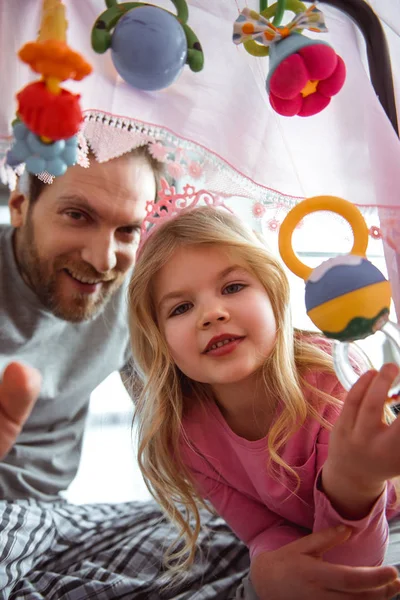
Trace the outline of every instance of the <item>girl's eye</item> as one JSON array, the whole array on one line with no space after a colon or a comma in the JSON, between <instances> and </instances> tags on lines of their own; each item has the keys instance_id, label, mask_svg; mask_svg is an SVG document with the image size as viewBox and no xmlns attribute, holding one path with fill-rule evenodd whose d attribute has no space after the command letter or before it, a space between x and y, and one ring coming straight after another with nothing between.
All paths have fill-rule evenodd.
<instances>
[{"instance_id":1,"label":"girl's eye","mask_svg":"<svg viewBox=\"0 0 400 600\"><path fill-rule=\"evenodd\" d=\"M171 312L169 316L171 317L181 315L187 312L190 308L191 304L187 302L178 306Z\"/></svg>"},{"instance_id":2,"label":"girl's eye","mask_svg":"<svg viewBox=\"0 0 400 600\"><path fill-rule=\"evenodd\" d=\"M228 285L224 288L223 293L229 294L233 294L237 293L247 286L243 285L245 284L235 283L233 283Z\"/></svg>"}]
</instances>

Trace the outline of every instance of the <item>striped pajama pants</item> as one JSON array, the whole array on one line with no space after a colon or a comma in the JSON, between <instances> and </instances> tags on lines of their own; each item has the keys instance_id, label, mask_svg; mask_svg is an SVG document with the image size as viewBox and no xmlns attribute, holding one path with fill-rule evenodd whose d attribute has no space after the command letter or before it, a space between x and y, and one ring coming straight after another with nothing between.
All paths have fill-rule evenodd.
<instances>
[{"instance_id":1,"label":"striped pajama pants","mask_svg":"<svg viewBox=\"0 0 400 600\"><path fill-rule=\"evenodd\" d=\"M175 584L173 588L167 588L161 577L163 573L162 558L165 550L175 537L175 531L168 523L154 502L132 502L120 504L74 505L62 502L51 505L30 500L10 502L0 501L0 599L51 600L123 599L150 600L227 600L235 597L236 590L249 569L248 551L229 530L222 520L204 511L201 516L205 526L200 539L201 550L195 564L184 580Z\"/></svg>"},{"instance_id":2,"label":"striped pajama pants","mask_svg":"<svg viewBox=\"0 0 400 600\"><path fill-rule=\"evenodd\" d=\"M232 598L257 600L246 577L249 569L248 549L238 541L221 519L202 511L203 528L200 538L201 553L185 579L169 589L162 578L163 571L162 558L165 550L174 539L175 533L154 502L132 502L120 504L74 505L62 502L58 504L39 503L30 499L11 502L0 501L0 600L11 600L85 600L89 599L164 600L228 600ZM400 518L390 524L390 542L385 563L400 566Z\"/></svg>"}]
</instances>

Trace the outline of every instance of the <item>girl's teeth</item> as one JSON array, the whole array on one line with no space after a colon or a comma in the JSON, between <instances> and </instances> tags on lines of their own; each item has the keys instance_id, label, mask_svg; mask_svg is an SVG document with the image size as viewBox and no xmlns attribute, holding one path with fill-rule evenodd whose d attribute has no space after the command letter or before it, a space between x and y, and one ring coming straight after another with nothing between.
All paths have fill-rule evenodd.
<instances>
[{"instance_id":1,"label":"girl's teeth","mask_svg":"<svg viewBox=\"0 0 400 600\"><path fill-rule=\"evenodd\" d=\"M210 349L211 350L218 348L231 342L235 340L232 339L226 339L228 340L221 341L215 344L214 343Z\"/></svg>"}]
</instances>

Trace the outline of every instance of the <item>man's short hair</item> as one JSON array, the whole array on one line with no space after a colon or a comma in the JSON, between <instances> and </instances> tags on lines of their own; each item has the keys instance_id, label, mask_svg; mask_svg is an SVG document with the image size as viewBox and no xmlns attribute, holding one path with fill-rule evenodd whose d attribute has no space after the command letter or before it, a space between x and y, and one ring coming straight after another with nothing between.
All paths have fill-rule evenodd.
<instances>
[{"instance_id":1,"label":"man's short hair","mask_svg":"<svg viewBox=\"0 0 400 600\"><path fill-rule=\"evenodd\" d=\"M147 161L152 169L154 174L156 185L156 195L160 187L160 180L164 173L163 163L157 160L150 154L148 145L141 146L133 150L128 154L133 157L144 157ZM29 173L28 175L27 188L27 192L31 208L35 202L36 203L39 197L49 184L43 181L33 174ZM95 159L94 155L90 150L88 155L90 159Z\"/></svg>"}]
</instances>

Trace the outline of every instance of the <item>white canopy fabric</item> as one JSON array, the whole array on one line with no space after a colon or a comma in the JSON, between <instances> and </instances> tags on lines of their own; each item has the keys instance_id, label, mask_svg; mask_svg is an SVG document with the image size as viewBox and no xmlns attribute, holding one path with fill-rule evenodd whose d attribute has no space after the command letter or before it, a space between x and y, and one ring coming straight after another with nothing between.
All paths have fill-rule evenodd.
<instances>
[{"instance_id":1,"label":"white canopy fabric","mask_svg":"<svg viewBox=\"0 0 400 600\"><path fill-rule=\"evenodd\" d=\"M398 315L400 312L400 212L400 143L370 83L363 39L354 23L340 11L322 3L318 7L324 12L329 34L304 34L328 41L347 64L347 77L344 87L323 112L310 118L284 118L275 113L270 106L265 87L269 59L250 56L243 48L232 43L233 23L244 6L259 10L259 0L189 0L189 24L200 39L205 55L205 68L199 73L194 73L186 66L177 82L167 89L156 92L144 92L133 89L119 77L113 66L109 52L103 55L96 54L91 48L90 33L95 20L106 8L104 0L65 0L69 25L67 42L93 65L94 73L81 82L65 82L64 88L80 93L86 117L84 132L100 160L105 160L122 153L140 143L143 137L158 139L176 150L170 172L177 179L184 175L176 165L185 156L186 175L201 176L201 186L225 196L243 196L243 202L273 203L286 202L289 206L303 197L324 194L340 196L363 208L379 209L380 224L385 244L385 254ZM0 138L4 154L11 141L11 122L15 115L15 93L37 77L15 55L20 47L37 36L42 2L38 0L0 0ZM400 113L400 0L370 0L370 4L382 21L390 48L396 96ZM167 0L154 0L154 4L175 12L172 3Z\"/></svg>"}]
</instances>

